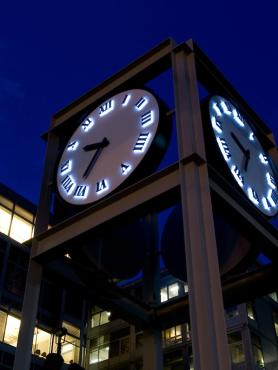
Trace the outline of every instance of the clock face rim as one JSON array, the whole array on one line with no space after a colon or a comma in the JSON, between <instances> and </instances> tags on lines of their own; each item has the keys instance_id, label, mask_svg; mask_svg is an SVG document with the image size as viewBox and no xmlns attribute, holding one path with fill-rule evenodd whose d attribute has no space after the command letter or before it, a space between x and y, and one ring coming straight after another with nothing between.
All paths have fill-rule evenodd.
<instances>
[{"instance_id":1,"label":"clock face rim","mask_svg":"<svg viewBox=\"0 0 278 370\"><path fill-rule=\"evenodd\" d=\"M159 99L150 89L142 88L131 88L119 92L104 100L99 104L91 108L84 118L84 114L75 127L68 136L57 159L55 169L55 182L56 194L60 202L71 207L82 207L92 205L112 194L117 190L121 189L123 184L127 183L138 174L146 172L141 168L146 158L150 157L149 154L156 145L157 147L156 139L161 130L161 112L163 107ZM129 174L115 186L109 188L103 195L99 196L95 199L87 198L77 202L72 201L71 197L63 196L63 192L61 189L59 170L62 164L63 158L67 147L71 141L78 133L84 122L90 117L97 114L103 105L110 101L114 102L120 97L130 95L128 94L133 94L131 101L133 105L129 110L137 111L137 115L132 116L133 122L137 117L139 127L139 122L141 123L141 127L143 127L143 120L142 116L146 116L143 111L148 107L152 114L152 119L146 122L146 118L145 117L144 129L146 132L146 128L151 134L151 136L144 145L144 151L138 155L139 160L135 161L135 164ZM133 103L137 103L141 100L135 99L138 95L147 99L147 103L141 104L139 102L139 109ZM117 113L117 104L113 104L113 110ZM134 137L135 144L137 144L139 137ZM138 133L143 130L138 128ZM152 169L152 163L148 168ZM107 113L106 118L110 116ZM113 121L112 117L109 121ZM123 124L122 130L125 126ZM134 145L133 150L134 152L135 147ZM150 162L156 162L151 160Z\"/></svg>"},{"instance_id":2,"label":"clock face rim","mask_svg":"<svg viewBox=\"0 0 278 370\"><path fill-rule=\"evenodd\" d=\"M269 211L265 207L268 205L265 199L269 197L271 188L269 180L266 181L267 172L273 179L276 187L272 187L272 192L277 194L277 173L275 167L273 166L271 158L265 149L259 136L256 136L256 126L247 116L242 108L233 99L217 94L213 94L208 97L207 104L207 108L210 130L217 148L217 152L221 159L221 163L225 162L225 167L229 174L229 178L233 179L233 184L237 183L236 189L240 191L245 197L250 205L251 205L265 217L270 218L277 216L278 212L278 202L272 204ZM245 185L240 181L236 175L238 162L234 160L230 161L230 158L227 158L227 154L230 155L226 148L231 143L231 139L227 140L227 133L223 132L228 130L227 121L233 120L233 126L231 126L230 133L234 131L240 139L235 144L231 144L231 148L234 146L238 147L237 152L242 153L243 148L239 149L240 140L244 143L248 142L250 146L244 153L249 152L249 156L254 160L257 168L261 167L260 176L256 176L256 187L263 187L262 183L265 183L258 205L254 202L258 199L252 200L252 191L254 183L250 180L250 184ZM212 107L214 102L224 101L224 108L227 102L232 107L231 112L225 112L223 107L222 113L225 123L220 122L221 126L212 118L217 116L216 109ZM265 169L263 172L263 161L251 155L256 151L260 155L264 155L266 159ZM221 143L218 139L221 134L225 141ZM249 138L247 134L248 130L250 130ZM246 160L247 164L252 163ZM252 167L256 167L253 163ZM241 172L244 173L242 167ZM252 150L252 144L254 147ZM267 201L269 204L269 199Z\"/></svg>"}]
</instances>

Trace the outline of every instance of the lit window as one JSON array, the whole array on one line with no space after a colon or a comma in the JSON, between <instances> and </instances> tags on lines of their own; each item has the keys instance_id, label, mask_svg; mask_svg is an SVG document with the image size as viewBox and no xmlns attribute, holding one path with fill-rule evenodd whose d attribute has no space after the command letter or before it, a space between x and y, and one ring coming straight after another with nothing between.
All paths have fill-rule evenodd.
<instances>
[{"instance_id":1,"label":"lit window","mask_svg":"<svg viewBox=\"0 0 278 370\"><path fill-rule=\"evenodd\" d=\"M168 291L166 286L165 288L161 288L160 293L161 302L164 302L168 300Z\"/></svg>"},{"instance_id":2,"label":"lit window","mask_svg":"<svg viewBox=\"0 0 278 370\"><path fill-rule=\"evenodd\" d=\"M79 360L80 346L80 339L67 334L62 342L61 349L61 353L64 359L64 362L67 363L76 362L77 364ZM57 352L57 337L56 339L56 343L54 343L53 350L55 352Z\"/></svg>"},{"instance_id":3,"label":"lit window","mask_svg":"<svg viewBox=\"0 0 278 370\"><path fill-rule=\"evenodd\" d=\"M4 338L4 342L11 345L16 347L17 343L20 326L21 320L10 315L8 315L5 331Z\"/></svg>"},{"instance_id":4,"label":"lit window","mask_svg":"<svg viewBox=\"0 0 278 370\"><path fill-rule=\"evenodd\" d=\"M237 364L245 362L245 358L243 348L243 346L241 334L240 332L236 332L228 335L228 341L231 355L232 361L232 363Z\"/></svg>"},{"instance_id":5,"label":"lit window","mask_svg":"<svg viewBox=\"0 0 278 370\"><path fill-rule=\"evenodd\" d=\"M177 283L175 283L170 285L169 284L168 290L169 288L169 299L170 299L179 295L179 287Z\"/></svg>"},{"instance_id":6,"label":"lit window","mask_svg":"<svg viewBox=\"0 0 278 370\"><path fill-rule=\"evenodd\" d=\"M46 357L46 356L50 351L51 338L51 334L41 329L37 328L35 328L33 342L33 353L40 356Z\"/></svg>"},{"instance_id":7,"label":"lit window","mask_svg":"<svg viewBox=\"0 0 278 370\"><path fill-rule=\"evenodd\" d=\"M80 329L77 327L67 322L63 321L62 323L62 327L66 328L68 333L69 334L77 338L80 338Z\"/></svg>"},{"instance_id":8,"label":"lit window","mask_svg":"<svg viewBox=\"0 0 278 370\"><path fill-rule=\"evenodd\" d=\"M160 298L161 302L163 302L168 301L168 300L178 296L179 294L179 285L176 281L176 283L171 284L165 287L161 288L160 293Z\"/></svg>"},{"instance_id":9,"label":"lit window","mask_svg":"<svg viewBox=\"0 0 278 370\"><path fill-rule=\"evenodd\" d=\"M6 312L0 311L0 341L3 341L4 334L6 323L7 318L7 314Z\"/></svg>"},{"instance_id":10,"label":"lit window","mask_svg":"<svg viewBox=\"0 0 278 370\"><path fill-rule=\"evenodd\" d=\"M170 328L163 331L163 341L165 346L166 346L182 342L181 325L180 325Z\"/></svg>"},{"instance_id":11,"label":"lit window","mask_svg":"<svg viewBox=\"0 0 278 370\"><path fill-rule=\"evenodd\" d=\"M29 222L16 215L13 216L13 217L10 234L11 237L19 242L23 242L31 238L32 234L32 224Z\"/></svg>"},{"instance_id":12,"label":"lit window","mask_svg":"<svg viewBox=\"0 0 278 370\"><path fill-rule=\"evenodd\" d=\"M261 345L260 338L252 333L251 332L251 337L253 352L254 359L257 366L264 368L264 361L262 349Z\"/></svg>"},{"instance_id":13,"label":"lit window","mask_svg":"<svg viewBox=\"0 0 278 370\"><path fill-rule=\"evenodd\" d=\"M11 219L11 217L12 213L6 209L4 207L0 206L0 232L4 233L4 234L8 235L10 227Z\"/></svg>"},{"instance_id":14,"label":"lit window","mask_svg":"<svg viewBox=\"0 0 278 370\"><path fill-rule=\"evenodd\" d=\"M109 357L109 352L110 348L109 346L108 337L106 336L101 336L93 339L92 339L89 359L89 363L91 364L101 362L107 360Z\"/></svg>"},{"instance_id":15,"label":"lit window","mask_svg":"<svg viewBox=\"0 0 278 370\"><path fill-rule=\"evenodd\" d=\"M247 313L249 319L254 320L256 319L255 316L253 304L250 302L249 301L246 305Z\"/></svg>"},{"instance_id":16,"label":"lit window","mask_svg":"<svg viewBox=\"0 0 278 370\"><path fill-rule=\"evenodd\" d=\"M110 319L111 312L106 311L103 311L96 313L92 315L91 324L92 329L94 327L96 327L107 323L111 320Z\"/></svg>"}]
</instances>

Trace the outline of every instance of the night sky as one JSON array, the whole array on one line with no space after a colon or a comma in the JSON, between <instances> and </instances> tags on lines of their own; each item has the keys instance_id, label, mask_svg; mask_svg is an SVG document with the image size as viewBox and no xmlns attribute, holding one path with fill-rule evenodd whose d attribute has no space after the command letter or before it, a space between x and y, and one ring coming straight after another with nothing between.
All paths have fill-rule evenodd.
<instances>
[{"instance_id":1,"label":"night sky","mask_svg":"<svg viewBox=\"0 0 278 370\"><path fill-rule=\"evenodd\" d=\"M45 145L40 137L49 127L51 118L55 113L82 95L168 37L172 37L179 43L191 38L199 45L256 112L274 132L278 140L277 116L278 112L277 98L278 72L277 11L274 0L261 2L241 1L226 2L161 0L119 1L60 0L43 2L31 0L23 1L2 1L0 9L0 124L1 128L0 163L0 181L35 203L38 199L41 179Z\"/></svg>"}]
</instances>

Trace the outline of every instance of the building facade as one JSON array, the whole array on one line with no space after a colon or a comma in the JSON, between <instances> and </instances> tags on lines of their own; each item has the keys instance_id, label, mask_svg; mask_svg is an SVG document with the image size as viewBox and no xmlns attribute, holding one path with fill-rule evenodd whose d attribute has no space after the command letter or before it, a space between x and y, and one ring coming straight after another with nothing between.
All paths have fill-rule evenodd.
<instances>
[{"instance_id":1,"label":"building facade","mask_svg":"<svg viewBox=\"0 0 278 370\"><path fill-rule=\"evenodd\" d=\"M67 333L62 339L62 353L65 363L64 367L73 362L79 363L88 370L142 370L143 333L141 329L129 323L116 315L97 306L82 293L77 285L51 270L45 272L41 289L39 308L33 342L31 369L41 369L48 353L57 351L57 329L62 327L67 329ZM12 369L21 319L21 311L30 251L30 244L28 240L32 235L36 207L1 184L0 193L0 226L1 230L0 239L1 266L0 295L0 369ZM225 309L229 347L234 370L273 370L278 368L278 292L276 291L268 295ZM181 322L176 325L171 326L161 331L163 350L164 370L194 370L191 342L190 322ZM188 296L188 286L186 282L176 279L163 267L160 274L160 306L165 307L174 304ZM124 289L139 298L142 294L142 280L138 278L124 283Z\"/></svg>"}]
</instances>

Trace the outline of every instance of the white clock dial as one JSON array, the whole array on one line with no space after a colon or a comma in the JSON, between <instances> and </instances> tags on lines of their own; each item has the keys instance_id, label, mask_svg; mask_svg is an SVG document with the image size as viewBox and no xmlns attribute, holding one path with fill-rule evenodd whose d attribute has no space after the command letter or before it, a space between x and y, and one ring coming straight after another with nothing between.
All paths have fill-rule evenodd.
<instances>
[{"instance_id":1,"label":"white clock dial","mask_svg":"<svg viewBox=\"0 0 278 370\"><path fill-rule=\"evenodd\" d=\"M267 156L253 130L241 113L232 103L220 96L214 96L210 99L209 106L209 110L210 120L218 146L226 163L228 166L235 181L252 203L265 215L272 216L276 214L278 210L278 193L276 180Z\"/></svg>"},{"instance_id":2,"label":"white clock dial","mask_svg":"<svg viewBox=\"0 0 278 370\"><path fill-rule=\"evenodd\" d=\"M60 195L66 202L76 205L91 203L100 199L108 194L122 184L141 162L151 145L157 131L159 119L159 108L155 97L147 91L139 89L135 89L120 93L104 102L89 114L80 124L68 142L60 159L57 172L57 187Z\"/></svg>"}]
</instances>

